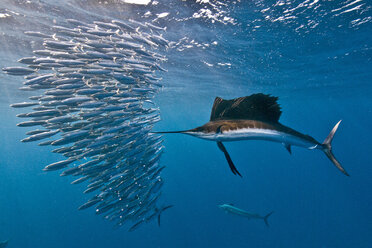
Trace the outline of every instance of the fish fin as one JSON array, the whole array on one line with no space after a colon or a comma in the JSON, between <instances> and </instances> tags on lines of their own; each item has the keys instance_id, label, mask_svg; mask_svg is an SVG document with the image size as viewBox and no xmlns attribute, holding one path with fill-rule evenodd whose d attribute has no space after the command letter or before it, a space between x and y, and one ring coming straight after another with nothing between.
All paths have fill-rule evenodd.
<instances>
[{"instance_id":1,"label":"fish fin","mask_svg":"<svg viewBox=\"0 0 372 248\"><path fill-rule=\"evenodd\" d=\"M170 205L163 207L159 210L158 219L158 225L160 228L161 220L161 216L162 212L169 208L173 207L175 205Z\"/></svg>"},{"instance_id":2,"label":"fish fin","mask_svg":"<svg viewBox=\"0 0 372 248\"><path fill-rule=\"evenodd\" d=\"M341 121L341 119L334 127L329 134L322 144L322 150L331 161L341 172L347 176L350 176L338 161L335 157L332 152L332 146L331 144L335 134Z\"/></svg>"},{"instance_id":3,"label":"fish fin","mask_svg":"<svg viewBox=\"0 0 372 248\"><path fill-rule=\"evenodd\" d=\"M284 146L289 153L290 154L292 155L291 146L290 144L283 143Z\"/></svg>"},{"instance_id":4,"label":"fish fin","mask_svg":"<svg viewBox=\"0 0 372 248\"><path fill-rule=\"evenodd\" d=\"M268 228L269 226L268 219L269 215L270 217L271 215L273 212L273 211L269 213L265 216L264 215L264 219L263 217L265 223Z\"/></svg>"},{"instance_id":5,"label":"fish fin","mask_svg":"<svg viewBox=\"0 0 372 248\"><path fill-rule=\"evenodd\" d=\"M231 170L234 175L238 174L241 178L242 176L236 168L232 160L231 159L231 158L222 142L219 142L218 140L217 144L219 148L224 154L227 161Z\"/></svg>"},{"instance_id":6,"label":"fish fin","mask_svg":"<svg viewBox=\"0 0 372 248\"><path fill-rule=\"evenodd\" d=\"M273 122L278 122L281 112L279 104L277 103L278 97L271 96L266 94L259 93L257 94L253 94L249 96L236 98L229 100L225 100L219 97L216 97L211 112L210 121L218 120L235 119L247 119L264 121Z\"/></svg>"}]
</instances>

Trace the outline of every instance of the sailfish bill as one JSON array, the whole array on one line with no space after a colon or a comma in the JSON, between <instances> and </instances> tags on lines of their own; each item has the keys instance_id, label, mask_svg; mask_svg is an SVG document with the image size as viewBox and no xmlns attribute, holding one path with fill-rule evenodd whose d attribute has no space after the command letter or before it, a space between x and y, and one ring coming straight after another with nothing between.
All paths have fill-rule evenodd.
<instances>
[{"instance_id":1,"label":"sailfish bill","mask_svg":"<svg viewBox=\"0 0 372 248\"><path fill-rule=\"evenodd\" d=\"M278 122L282 112L278 102L278 97L259 93L248 96L236 98L231 100L225 100L216 96L211 112L210 121L202 126L193 129L181 131L153 132L156 133L180 133L189 135L203 139L217 142L219 149L223 152L233 174L241 175L236 168L231 158L222 142L245 140L265 140L275 142L282 143L291 155L291 146L298 146L312 150L315 149L322 150L335 166L343 173L348 176L349 175L334 156L332 152L332 147L331 143L341 121L337 123L323 143L320 143L310 136L301 133Z\"/></svg>"}]
</instances>

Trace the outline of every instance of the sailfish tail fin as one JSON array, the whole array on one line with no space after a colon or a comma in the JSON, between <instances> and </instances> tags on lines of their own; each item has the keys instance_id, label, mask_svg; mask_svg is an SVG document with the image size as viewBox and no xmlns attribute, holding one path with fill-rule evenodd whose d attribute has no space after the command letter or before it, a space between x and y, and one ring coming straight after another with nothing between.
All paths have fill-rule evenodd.
<instances>
[{"instance_id":1,"label":"sailfish tail fin","mask_svg":"<svg viewBox=\"0 0 372 248\"><path fill-rule=\"evenodd\" d=\"M332 152L332 141L341 121L341 119L333 128L327 137L322 144L322 150L335 166L343 173L347 176L349 176L349 175L346 171L341 165L335 157Z\"/></svg>"}]
</instances>

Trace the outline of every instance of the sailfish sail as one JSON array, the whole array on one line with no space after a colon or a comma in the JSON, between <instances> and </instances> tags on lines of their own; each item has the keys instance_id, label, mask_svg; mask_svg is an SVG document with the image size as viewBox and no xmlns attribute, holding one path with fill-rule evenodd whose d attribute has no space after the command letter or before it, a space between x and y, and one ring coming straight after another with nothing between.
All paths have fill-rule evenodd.
<instances>
[{"instance_id":1,"label":"sailfish sail","mask_svg":"<svg viewBox=\"0 0 372 248\"><path fill-rule=\"evenodd\" d=\"M211 114L210 121L221 120L236 119L244 119L257 120L269 122L278 122L279 119L282 112L280 107L278 103L277 104L278 97L271 96L266 94L259 93L248 96L236 98L229 100L225 100L219 97L216 97L213 105Z\"/></svg>"}]
</instances>

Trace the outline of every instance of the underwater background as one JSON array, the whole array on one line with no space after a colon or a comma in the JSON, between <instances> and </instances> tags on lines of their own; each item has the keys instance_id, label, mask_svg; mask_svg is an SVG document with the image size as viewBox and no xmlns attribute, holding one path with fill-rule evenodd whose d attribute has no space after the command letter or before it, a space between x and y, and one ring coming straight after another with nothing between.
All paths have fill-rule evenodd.
<instances>
[{"instance_id":1,"label":"underwater background","mask_svg":"<svg viewBox=\"0 0 372 248\"><path fill-rule=\"evenodd\" d=\"M225 144L243 178L235 176L231 173L223 155L214 143L187 136L171 134L164 136L165 151L160 163L166 167L161 174L163 179L162 198L174 207L163 213L160 227L153 221L141 226L132 233L125 228L113 229L112 223L96 215L93 210L80 211L76 209L90 197L84 194L84 185L70 185L71 179L59 176L59 172L42 172L46 165L61 159L60 155L51 153L51 148L20 142L31 129L17 127L19 110L10 108L11 103L27 101L29 93L17 90L22 84L21 78L0 73L0 176L0 240L9 240L9 247L275 247L372 247L372 180L371 160L372 134L370 129L372 118L372 24L371 3L365 0L345 1L215 1L211 0L181 1L102 1L90 0L48 1L0 0L0 68L20 65L16 62L20 57L32 56L32 51L41 47L39 40L25 35L24 30L51 32L50 27L71 18L85 22L133 19L142 22L147 21L166 28L163 36L174 45L161 53L168 59L160 65L168 71L159 73L164 87L156 94L154 101L160 110L162 120L154 126L156 130L183 130L202 125L208 121L215 96L229 99L261 92L278 96L283 113L279 122L322 141L338 121L342 122L333 142L334 154L351 176L347 177L340 173L322 153L294 147L292 156L280 144L262 141L239 141ZM217 205L231 203L240 208L262 215L275 211L269 219L269 228L260 220L251 220L224 213Z\"/></svg>"}]
</instances>

